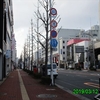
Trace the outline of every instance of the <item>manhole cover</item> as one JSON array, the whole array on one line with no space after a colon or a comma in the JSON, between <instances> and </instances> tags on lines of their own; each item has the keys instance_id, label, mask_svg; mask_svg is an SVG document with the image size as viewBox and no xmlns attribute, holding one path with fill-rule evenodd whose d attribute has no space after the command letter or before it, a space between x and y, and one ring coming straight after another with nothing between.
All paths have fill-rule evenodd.
<instances>
[{"instance_id":1,"label":"manhole cover","mask_svg":"<svg viewBox=\"0 0 100 100\"><path fill-rule=\"evenodd\" d=\"M53 98L57 97L57 95L49 94L41 94L36 97L41 98Z\"/></svg>"}]
</instances>

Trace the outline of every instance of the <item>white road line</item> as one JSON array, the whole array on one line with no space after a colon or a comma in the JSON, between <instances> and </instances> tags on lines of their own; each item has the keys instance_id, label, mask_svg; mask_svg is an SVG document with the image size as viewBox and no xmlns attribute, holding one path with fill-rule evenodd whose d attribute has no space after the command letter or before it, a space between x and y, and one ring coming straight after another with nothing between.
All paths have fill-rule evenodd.
<instances>
[{"instance_id":1,"label":"white road line","mask_svg":"<svg viewBox=\"0 0 100 100\"><path fill-rule=\"evenodd\" d=\"M22 97L23 100L30 100L25 87L21 76L19 71L18 69L18 73L20 85Z\"/></svg>"}]
</instances>

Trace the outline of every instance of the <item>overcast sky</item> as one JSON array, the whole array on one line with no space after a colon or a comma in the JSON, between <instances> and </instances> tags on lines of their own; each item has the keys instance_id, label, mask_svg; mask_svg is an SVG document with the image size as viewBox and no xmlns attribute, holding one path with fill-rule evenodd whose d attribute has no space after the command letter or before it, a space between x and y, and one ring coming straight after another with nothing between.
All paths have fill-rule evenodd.
<instances>
[{"instance_id":1,"label":"overcast sky","mask_svg":"<svg viewBox=\"0 0 100 100\"><path fill-rule=\"evenodd\" d=\"M94 25L98 25L99 23L99 0L55 0L55 3L54 8L56 8L58 13L58 15L60 15L61 20L58 26L58 28L62 26L62 28L71 29L83 29L87 30L91 28L90 27ZM21 52L22 52L26 37L29 32L30 25L31 21L31 19L33 19L33 23L36 23L36 19L34 19L34 11L36 11L37 7L37 0L13 0L13 5L14 21L14 30L15 36L17 43L17 56L20 57Z\"/></svg>"}]
</instances>

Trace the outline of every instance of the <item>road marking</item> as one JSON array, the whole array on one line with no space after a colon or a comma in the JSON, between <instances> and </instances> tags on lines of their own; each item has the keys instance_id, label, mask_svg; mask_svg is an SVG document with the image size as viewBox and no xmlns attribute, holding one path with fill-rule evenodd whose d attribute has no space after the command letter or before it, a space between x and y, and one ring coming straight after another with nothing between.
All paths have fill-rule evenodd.
<instances>
[{"instance_id":1,"label":"road marking","mask_svg":"<svg viewBox=\"0 0 100 100\"><path fill-rule=\"evenodd\" d=\"M94 87L99 88L99 84L94 83L90 82L87 82L83 84Z\"/></svg>"},{"instance_id":2,"label":"road marking","mask_svg":"<svg viewBox=\"0 0 100 100\"><path fill-rule=\"evenodd\" d=\"M25 87L21 76L19 71L18 69L18 73L20 85L22 97L23 100L30 100Z\"/></svg>"}]
</instances>

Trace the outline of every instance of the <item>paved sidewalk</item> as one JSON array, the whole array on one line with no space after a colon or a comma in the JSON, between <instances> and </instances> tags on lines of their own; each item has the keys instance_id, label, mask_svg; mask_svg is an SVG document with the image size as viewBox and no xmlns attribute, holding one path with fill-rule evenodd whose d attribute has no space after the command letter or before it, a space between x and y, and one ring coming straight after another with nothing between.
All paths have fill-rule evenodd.
<instances>
[{"instance_id":1,"label":"paved sidewalk","mask_svg":"<svg viewBox=\"0 0 100 100\"><path fill-rule=\"evenodd\" d=\"M39 83L39 80L37 80L28 75L27 73L22 70L16 70L12 72L11 73L7 78L0 86L0 100L82 100L73 95L55 86L53 86L43 85ZM28 98L25 97L30 97Z\"/></svg>"}]
</instances>

